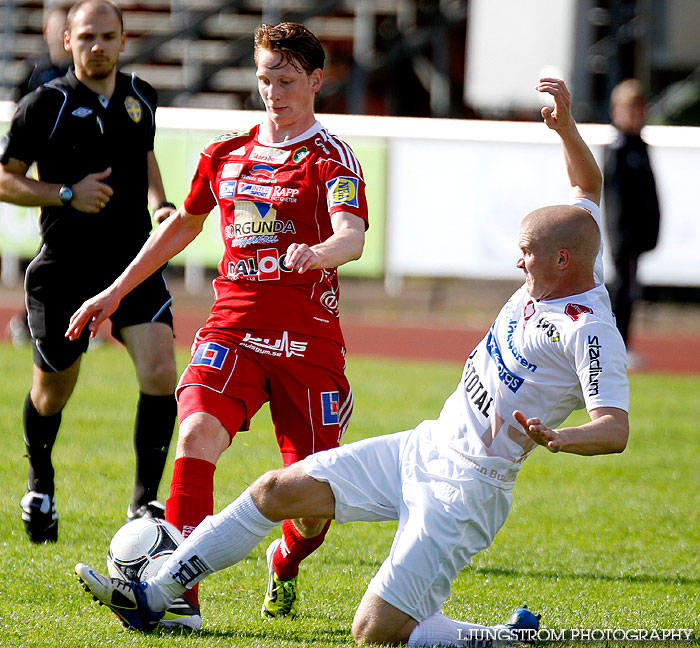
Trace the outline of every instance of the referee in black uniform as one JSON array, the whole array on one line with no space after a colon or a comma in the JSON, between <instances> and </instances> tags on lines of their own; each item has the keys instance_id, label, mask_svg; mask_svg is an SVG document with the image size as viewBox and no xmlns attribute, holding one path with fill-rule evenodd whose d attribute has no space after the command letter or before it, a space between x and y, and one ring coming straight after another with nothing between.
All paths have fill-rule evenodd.
<instances>
[{"instance_id":1,"label":"referee in black uniform","mask_svg":"<svg viewBox=\"0 0 700 648\"><path fill-rule=\"evenodd\" d=\"M64 42L73 59L73 67L66 75L43 85L20 101L9 130L0 142L0 200L20 205L41 207L42 249L28 267L25 285L34 356L33 382L23 408L24 435L29 461L28 491L22 499L22 517L31 542L56 542L58 532L51 453L60 425L62 411L77 382L82 354L87 349L90 333L71 343L64 336L71 315L84 301L110 284L137 254L152 229L149 202L159 223L176 210L167 202L154 150L156 95L152 87L136 77L117 72L116 65L125 43L121 10L109 0L81 0L69 10ZM140 391L135 424L136 477L133 499L127 509L127 517L163 516L163 506L156 498L177 414L174 393L177 378L173 345L171 298L161 272L156 274L125 299L112 318L112 335L126 346L135 366ZM36 161L39 181L27 176L28 168Z\"/></svg>"}]
</instances>

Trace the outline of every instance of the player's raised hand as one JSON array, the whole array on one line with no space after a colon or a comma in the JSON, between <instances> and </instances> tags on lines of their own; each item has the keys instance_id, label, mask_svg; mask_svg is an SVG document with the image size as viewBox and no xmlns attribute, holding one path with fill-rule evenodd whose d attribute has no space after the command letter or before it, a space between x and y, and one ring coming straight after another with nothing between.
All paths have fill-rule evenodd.
<instances>
[{"instance_id":1,"label":"player's raised hand","mask_svg":"<svg viewBox=\"0 0 700 648\"><path fill-rule=\"evenodd\" d=\"M73 185L73 198L70 205L79 211L86 213L97 213L106 206L113 194L113 189L103 181L107 179L111 173L111 168L108 168L101 172L89 174L77 183Z\"/></svg>"},{"instance_id":2,"label":"player's raised hand","mask_svg":"<svg viewBox=\"0 0 700 648\"><path fill-rule=\"evenodd\" d=\"M522 412L517 410L512 413L514 417L524 430L527 435L536 443L547 448L550 452L555 453L560 451L562 441L559 433L555 430L541 423L540 419L535 417L527 419Z\"/></svg>"},{"instance_id":3,"label":"player's raised hand","mask_svg":"<svg viewBox=\"0 0 700 648\"><path fill-rule=\"evenodd\" d=\"M82 333L86 325L88 326L91 334L90 336L94 338L100 325L116 310L120 302L120 298L113 289L107 289L94 297L84 302L80 308L72 315L65 336L72 341L78 339Z\"/></svg>"},{"instance_id":4,"label":"player's raised hand","mask_svg":"<svg viewBox=\"0 0 700 648\"><path fill-rule=\"evenodd\" d=\"M573 122L570 110L570 94L563 80L549 77L539 79L536 89L539 92L550 94L554 99L555 104L554 109L548 106L543 107L541 110L542 117L546 125L553 130L561 130L569 127Z\"/></svg>"},{"instance_id":5,"label":"player's raised hand","mask_svg":"<svg viewBox=\"0 0 700 648\"><path fill-rule=\"evenodd\" d=\"M308 270L321 268L321 264L319 255L305 243L293 243L288 247L285 259L285 266L291 270L295 270L301 274Z\"/></svg>"}]
</instances>

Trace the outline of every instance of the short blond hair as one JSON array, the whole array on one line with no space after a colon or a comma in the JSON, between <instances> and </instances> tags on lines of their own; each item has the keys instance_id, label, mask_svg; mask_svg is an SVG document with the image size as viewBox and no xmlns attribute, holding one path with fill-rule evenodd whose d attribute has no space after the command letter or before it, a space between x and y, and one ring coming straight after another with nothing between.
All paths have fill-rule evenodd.
<instances>
[{"instance_id":1,"label":"short blond hair","mask_svg":"<svg viewBox=\"0 0 700 648\"><path fill-rule=\"evenodd\" d=\"M646 103L646 98L642 84L638 79L630 78L624 80L615 86L610 97L610 103L611 107L627 104L642 103Z\"/></svg>"},{"instance_id":2,"label":"short blond hair","mask_svg":"<svg viewBox=\"0 0 700 648\"><path fill-rule=\"evenodd\" d=\"M69 9L67 16L67 30L72 31L72 24L75 17L83 8L90 6L105 8L114 12L119 21L121 34L124 30L123 15L121 10L118 5L110 0L79 0Z\"/></svg>"}]
</instances>

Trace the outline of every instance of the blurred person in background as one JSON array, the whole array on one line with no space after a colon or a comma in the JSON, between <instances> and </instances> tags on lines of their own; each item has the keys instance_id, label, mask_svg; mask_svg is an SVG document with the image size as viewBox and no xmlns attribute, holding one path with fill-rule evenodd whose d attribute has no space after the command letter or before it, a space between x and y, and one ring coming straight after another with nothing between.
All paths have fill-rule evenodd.
<instances>
[{"instance_id":1,"label":"blurred person in background","mask_svg":"<svg viewBox=\"0 0 700 648\"><path fill-rule=\"evenodd\" d=\"M61 5L49 5L44 9L42 24L42 35L47 47L47 51L40 55L26 59L25 64L28 68L24 77L17 87L18 99L22 97L47 82L66 74L72 62L71 54L64 48L64 35L66 30L68 7Z\"/></svg>"},{"instance_id":2,"label":"blurred person in background","mask_svg":"<svg viewBox=\"0 0 700 648\"><path fill-rule=\"evenodd\" d=\"M42 23L42 35L47 47L47 51L39 56L30 57L23 62L28 69L17 87L18 100L24 96L50 80L66 75L72 61L71 55L64 47L64 38L68 8L60 5L51 5L44 9ZM26 307L11 318L7 328L8 335L15 346L21 346L31 341L31 335Z\"/></svg>"},{"instance_id":3,"label":"blurred person in background","mask_svg":"<svg viewBox=\"0 0 700 648\"><path fill-rule=\"evenodd\" d=\"M641 82L635 79L625 79L613 89L610 100L610 114L617 133L617 139L606 149L604 167L604 192L605 226L616 276L609 287L611 295L612 307L618 327L625 343L629 345L630 325L634 304L642 294L637 278L638 262L642 254L655 248L657 244L660 224L660 211L655 181L646 144L640 136L646 120L646 101ZM635 354L630 354L630 368L640 368L644 360Z\"/></svg>"}]
</instances>

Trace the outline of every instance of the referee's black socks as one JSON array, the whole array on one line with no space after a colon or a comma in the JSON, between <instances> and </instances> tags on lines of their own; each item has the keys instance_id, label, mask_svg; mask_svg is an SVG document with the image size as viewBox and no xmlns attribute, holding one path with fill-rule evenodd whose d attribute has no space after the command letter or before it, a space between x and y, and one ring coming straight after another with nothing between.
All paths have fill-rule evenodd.
<instances>
[{"instance_id":1,"label":"referee's black socks","mask_svg":"<svg viewBox=\"0 0 700 648\"><path fill-rule=\"evenodd\" d=\"M28 490L54 495L54 470L51 459L52 450L60 427L62 412L47 416L41 416L32 403L30 394L26 395L23 412L24 439L29 461L28 482Z\"/></svg>"},{"instance_id":2,"label":"referee's black socks","mask_svg":"<svg viewBox=\"0 0 700 648\"><path fill-rule=\"evenodd\" d=\"M158 487L162 477L177 414L177 403L174 395L157 396L140 393L135 422L134 443L136 455L136 470L133 505L135 509L157 498Z\"/></svg>"}]
</instances>

